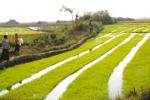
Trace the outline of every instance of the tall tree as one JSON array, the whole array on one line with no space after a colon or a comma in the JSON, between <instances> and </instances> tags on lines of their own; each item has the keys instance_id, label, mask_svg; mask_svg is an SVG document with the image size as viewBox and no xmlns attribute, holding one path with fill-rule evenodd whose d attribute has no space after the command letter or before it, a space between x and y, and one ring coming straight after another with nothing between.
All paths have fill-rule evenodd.
<instances>
[{"instance_id":1,"label":"tall tree","mask_svg":"<svg viewBox=\"0 0 150 100\"><path fill-rule=\"evenodd\" d=\"M74 10L65 6L61 6L63 7L59 10L61 11L68 12L71 14L72 20L73 22L73 14Z\"/></svg>"}]
</instances>

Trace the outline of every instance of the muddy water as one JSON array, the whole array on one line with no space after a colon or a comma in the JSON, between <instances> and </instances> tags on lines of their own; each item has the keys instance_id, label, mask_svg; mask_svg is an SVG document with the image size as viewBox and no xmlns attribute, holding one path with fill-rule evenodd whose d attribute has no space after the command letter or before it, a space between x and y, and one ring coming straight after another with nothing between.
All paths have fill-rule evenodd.
<instances>
[{"instance_id":1,"label":"muddy water","mask_svg":"<svg viewBox=\"0 0 150 100\"><path fill-rule=\"evenodd\" d=\"M97 59L90 63L86 65L82 68L76 72L65 79L58 84L52 91L52 92L49 93L45 99L46 100L58 100L61 95L62 97L62 94L66 91L68 87L72 82L74 80L83 72L94 65L95 64L100 61L106 57L122 45L128 42L131 38L135 36L135 34L130 35L126 40L125 40L121 43L113 48L103 55Z\"/></svg>"},{"instance_id":2,"label":"muddy water","mask_svg":"<svg viewBox=\"0 0 150 100\"><path fill-rule=\"evenodd\" d=\"M109 97L111 100L115 100L116 97L122 97L123 93L122 95L122 86L123 72L126 66L132 59L141 46L142 46L149 37L150 35L150 33L146 34L148 35L144 35L146 36L135 46L123 60L124 61L121 61L119 65L116 67L111 75L108 83L108 87Z\"/></svg>"}]
</instances>

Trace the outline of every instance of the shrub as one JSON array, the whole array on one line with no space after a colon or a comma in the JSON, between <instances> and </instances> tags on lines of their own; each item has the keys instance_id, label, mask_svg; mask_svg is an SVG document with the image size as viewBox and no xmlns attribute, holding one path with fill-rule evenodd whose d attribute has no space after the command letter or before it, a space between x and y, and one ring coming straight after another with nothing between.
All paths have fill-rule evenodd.
<instances>
[{"instance_id":1,"label":"shrub","mask_svg":"<svg viewBox=\"0 0 150 100\"><path fill-rule=\"evenodd\" d=\"M50 34L50 36L52 40L56 38L56 34L55 33L51 33L53 34Z\"/></svg>"},{"instance_id":2,"label":"shrub","mask_svg":"<svg viewBox=\"0 0 150 100\"><path fill-rule=\"evenodd\" d=\"M81 20L77 21L76 20L74 27L73 26L74 30L75 31L86 31L88 29L88 25L87 22L83 21L79 21Z\"/></svg>"},{"instance_id":3,"label":"shrub","mask_svg":"<svg viewBox=\"0 0 150 100\"><path fill-rule=\"evenodd\" d=\"M129 99L130 98L132 100L150 100L150 88L149 87L147 88L141 88L138 93L137 90L136 91L134 87L133 89L129 92L130 93L126 95L126 98Z\"/></svg>"}]
</instances>

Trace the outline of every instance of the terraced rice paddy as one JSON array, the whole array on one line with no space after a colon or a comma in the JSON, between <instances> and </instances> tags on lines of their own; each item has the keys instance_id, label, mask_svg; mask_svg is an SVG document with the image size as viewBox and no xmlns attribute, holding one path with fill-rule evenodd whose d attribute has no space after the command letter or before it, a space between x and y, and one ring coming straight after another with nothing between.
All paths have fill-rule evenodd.
<instances>
[{"instance_id":1,"label":"terraced rice paddy","mask_svg":"<svg viewBox=\"0 0 150 100\"><path fill-rule=\"evenodd\" d=\"M150 69L149 59L150 51L149 53L150 37L150 24L146 23L141 24L135 23L124 23L120 24L110 25L105 26L104 30L96 37L89 40L84 44L80 47L71 51L40 60L14 66L10 68L4 70L0 70L0 99L5 100L42 100L40 99L51 100L104 100L115 99L116 97L120 97L125 98L134 88L140 94L141 88L145 88L149 87L150 79L149 69ZM109 82L114 73L118 73L119 79L112 78L112 82ZM120 72L115 69L119 66L124 69ZM133 54L131 58L130 54Z\"/></svg>"}]
</instances>

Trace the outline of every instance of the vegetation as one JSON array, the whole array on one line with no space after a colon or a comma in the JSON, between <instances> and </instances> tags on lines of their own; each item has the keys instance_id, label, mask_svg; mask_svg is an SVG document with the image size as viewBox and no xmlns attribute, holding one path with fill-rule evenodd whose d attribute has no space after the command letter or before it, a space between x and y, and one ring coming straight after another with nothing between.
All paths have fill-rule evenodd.
<instances>
[{"instance_id":1,"label":"vegetation","mask_svg":"<svg viewBox=\"0 0 150 100\"><path fill-rule=\"evenodd\" d=\"M33 74L34 73L35 73L47 67L63 60L67 58L78 54L86 50L90 49L95 46L99 44L104 42L106 40L110 38L102 38L101 40L97 40L97 42L95 42L95 38L94 38L90 40L85 43L85 44L78 48L68 52L61 54L51 57L40 60L35 61L28 63L18 65L14 66L13 66L10 68L3 70L0 71L1 73L0 75L2 79L1 81L6 78L5 76L7 76L8 81L9 82L5 81L8 84L4 84L4 85L3 87L1 83L1 85L0 90L6 88L15 83ZM12 77L17 77L17 80L16 80ZM10 75L8 76L6 75ZM21 60L22 62L22 59Z\"/></svg>"},{"instance_id":2,"label":"vegetation","mask_svg":"<svg viewBox=\"0 0 150 100\"><path fill-rule=\"evenodd\" d=\"M104 26L104 30L100 31L103 33L114 32L112 33L116 32L129 33L134 33L132 32L139 33L146 33L150 32L150 24L148 23L135 23L127 22L129 23L125 22L127 23L121 22L119 22L113 25L106 25Z\"/></svg>"},{"instance_id":3,"label":"vegetation","mask_svg":"<svg viewBox=\"0 0 150 100\"><path fill-rule=\"evenodd\" d=\"M25 99L23 98L30 99L43 99L49 92L50 91L57 85L57 83L64 79L64 78L68 76L74 72L75 72L81 68L85 65L94 60L100 56L105 53L119 43L129 36L127 34L120 37L119 37L111 42L106 44L100 48L87 54L83 56L73 60L57 68L46 74L40 78L33 81L19 88L14 90L7 94L2 97L4 99L10 99L8 98L17 99ZM40 83L40 88L39 86ZM31 92L26 92L29 91ZM38 65L37 67L39 67ZM17 97L16 95L17 93Z\"/></svg>"},{"instance_id":4,"label":"vegetation","mask_svg":"<svg viewBox=\"0 0 150 100\"><path fill-rule=\"evenodd\" d=\"M11 28L0 28L1 32L0 34L11 34L9 37L10 42L11 46L10 52L11 56L13 56L14 46L14 34L17 33L21 34L21 36L24 40L24 45L22 45L20 55L25 55L21 57L19 57L23 60L22 62L26 62L36 60L38 59L36 57L40 58L39 59L43 57L47 57L58 53L58 51L62 51L60 53L70 50L72 50L68 48L71 48L72 45L76 45L72 49L79 46L85 41L90 38L97 35L103 28L103 25L101 24L111 24L114 22L111 22L113 18L110 16L109 15L108 11L100 11L93 14L89 16L92 18L92 32L88 29L90 28L89 23L90 18L89 20L83 17L87 15L82 16L78 17L80 16L76 15L76 19L77 20L73 21L73 16L74 10L70 8L63 6L61 10L62 11L69 12L72 16L72 22L71 24L67 24L63 27L56 26L54 29L44 25L49 25L49 23L45 22L38 22L35 28L37 28L36 31L32 29L22 28L15 28L17 27ZM39 56L37 53L49 52L47 51L51 52L55 51L55 52L51 54L44 56L46 55ZM16 63L16 64L20 64L21 62L17 60L16 61L16 58L14 62L10 61L14 64L8 64L10 65L14 65L15 61L19 63ZM31 35L29 34L35 34L33 38L29 36ZM79 44L78 45L78 41L84 41ZM16 22L18 21L12 20L10 21L12 22ZM25 56L28 60L24 61ZM9 66L8 65L4 64L1 65L5 66ZM98 19L97 20L97 15L100 18ZM34 54L35 55L30 55L30 54ZM42 27L39 25L43 25ZM1 38L3 37L1 36L0 36ZM110 22L105 22L108 21ZM1 50L0 52L1 54Z\"/></svg>"},{"instance_id":5,"label":"vegetation","mask_svg":"<svg viewBox=\"0 0 150 100\"><path fill-rule=\"evenodd\" d=\"M58 49L57 51L58 47L52 49L55 51L49 51L49 53L47 49L47 52L43 53L35 54L30 54L22 56L17 57L13 59L8 62L4 62L0 64L1 66L0 68L11 66L18 64L19 64L31 61L36 60L43 58L44 58L57 54L67 51L71 50L78 47L82 44L88 39L96 35L97 34L92 34L85 37L81 38L80 37L80 41L76 43L71 43L73 44L69 43L66 47L65 45L65 49L64 47L59 47L59 51ZM55 34L51 34L50 37L51 39L52 37L52 41L50 41L48 36L44 37L45 36L40 37L41 41L43 41L42 43L40 42L39 42L41 45L42 46L38 45L38 48L42 48L41 49L45 47L43 46L47 44L47 45L51 43L52 45L52 42L55 46L57 42L58 44L64 41L64 39L57 40ZM46 44L44 41L47 41ZM37 42L40 40L36 40ZM71 40L73 40L72 38ZM43 37L45 38L42 38Z\"/></svg>"},{"instance_id":6,"label":"vegetation","mask_svg":"<svg viewBox=\"0 0 150 100\"><path fill-rule=\"evenodd\" d=\"M72 23L73 21L73 14L74 10L65 6L61 6L63 7L59 10L61 11L68 12L70 13L72 18Z\"/></svg>"},{"instance_id":7,"label":"vegetation","mask_svg":"<svg viewBox=\"0 0 150 100\"><path fill-rule=\"evenodd\" d=\"M134 58L127 66L124 72L124 78L123 91L126 97L127 95L127 98L140 98L142 100L148 100L150 97L150 93L149 89L150 85L149 82L150 84L150 76L149 72L150 68L150 63L148 59L150 58L149 56L149 52L150 48L149 49L150 42L150 38L140 49L137 53Z\"/></svg>"},{"instance_id":8,"label":"vegetation","mask_svg":"<svg viewBox=\"0 0 150 100\"><path fill-rule=\"evenodd\" d=\"M70 48L58 50L50 51L44 53L34 54L30 54L17 57L16 57L8 62L5 62L7 61L1 63L0 65L0 69L1 69L13 66L18 64L30 62L31 61L40 59L52 56L58 54L68 51L74 49L78 47L88 39L92 37L88 37L86 38L81 40L77 43L76 44L71 46ZM100 42L105 40L108 38L102 38L104 39L98 40L97 41L97 42L93 42L95 41L91 42L94 44L92 44L89 42L86 43L91 45L89 46L85 45L87 44L83 45L84 48L82 50L82 51L88 49L88 48L90 49L94 46L98 45L99 42L98 42L99 41L101 41ZM79 51L82 49L77 49L78 52ZM76 54L77 52L75 53L76 52L72 52L74 53ZM111 37L107 37L109 38Z\"/></svg>"},{"instance_id":9,"label":"vegetation","mask_svg":"<svg viewBox=\"0 0 150 100\"><path fill-rule=\"evenodd\" d=\"M110 74L113 70L119 63L119 62L123 60L123 59L128 53L142 38L141 36L136 36L133 38L127 43L121 46L116 50L109 55L101 61L94 65L90 68L84 72L75 80L72 83L68 88L66 92L64 94L60 99L61 100L69 100L67 99L76 100L84 100L82 99L89 100L98 100L96 99L103 100L107 100L108 98L107 85L110 75ZM77 92L80 91L79 93Z\"/></svg>"},{"instance_id":10,"label":"vegetation","mask_svg":"<svg viewBox=\"0 0 150 100\"><path fill-rule=\"evenodd\" d=\"M102 23L93 19L92 23L93 25L93 31L91 34L89 31L88 19L86 20L84 19L85 16L82 17L80 17L75 21L73 23L69 22L69 24L63 27L50 28L50 26L40 29L45 32L29 30L25 28L16 28L12 28L13 31L7 33L12 34L15 29L16 29L18 33L22 33L24 32L26 34L20 34L24 38L25 42L29 40L29 43L23 45L22 49L23 51L29 47L36 49L41 48L41 50L33 51L38 53L39 54L33 54L23 55L14 59L8 63L1 63L0 67L5 66L10 67L0 71L0 90L7 88L20 81L46 68L63 60L78 54L84 51L89 50L94 47L104 42L114 36L125 32L129 34L127 34L117 38L98 49L78 58L66 63L55 69L51 71L39 78L16 89L11 91L7 94L1 97L2 100L16 99L22 100L27 99L32 99L36 100L38 99L42 99L61 81L87 64L99 57L106 52L117 45L129 36L129 35L134 32L138 34L127 43L117 49L100 62L99 62L86 71L81 74L69 87L65 93L60 99L65 100L69 98L74 95L73 99L77 100L84 99L98 99L96 98L108 99L107 83L111 73L115 67L127 54L143 37L144 33L150 32L150 23L119 22L113 25L106 25L102 28ZM135 100L139 99L144 100L149 100L149 76L148 72L149 68L148 62L149 56L149 46L149 39L140 49L134 58L129 64L125 70L124 76L123 92L126 96L121 99L128 99ZM13 46L14 36L12 35L9 35L10 42L12 41L11 45ZM102 38L100 37L108 34L107 33L112 33L112 34ZM29 32L33 32L31 40ZM97 33L103 28L100 34ZM80 40L84 41L79 44ZM73 47L77 47L80 46L79 48L71 48ZM8 28L0 28L6 30ZM27 62L31 60L33 62ZM23 30L22 32L18 29ZM93 16L90 18L95 18ZM4 33L1 34L5 34L5 30ZM80 44L85 43L82 45ZM44 52L40 53L37 52ZM80 93L77 92L80 91Z\"/></svg>"},{"instance_id":11,"label":"vegetation","mask_svg":"<svg viewBox=\"0 0 150 100\"><path fill-rule=\"evenodd\" d=\"M104 11L98 11L94 13L89 12L85 13L85 15L80 19L87 20L91 19L98 22L102 22L102 24L111 24L116 23L116 22L115 18L113 18L110 16L108 11L106 10Z\"/></svg>"},{"instance_id":12,"label":"vegetation","mask_svg":"<svg viewBox=\"0 0 150 100\"><path fill-rule=\"evenodd\" d=\"M120 17L116 18L117 22L120 21L134 21L134 19L132 18L127 18Z\"/></svg>"},{"instance_id":13,"label":"vegetation","mask_svg":"<svg viewBox=\"0 0 150 100\"><path fill-rule=\"evenodd\" d=\"M97 35L102 28L102 25L100 24L94 24L94 28L93 33L89 34L87 22L85 20L84 22L79 20L69 25L68 25L63 28L58 29L61 30L59 31L55 31L54 28L52 33L46 32L41 32L41 33L37 31L32 31L28 29L18 28L12 28L12 30L9 28L1 28L3 35L6 31L9 34L16 34L13 32L23 33L25 34L21 35L25 42L21 49L21 55L28 54L34 54L33 57L36 53L47 52L49 51L54 52L51 50L57 50L56 52L56 53L50 54L49 56L54 54L58 54L57 52L59 51L62 51L58 53L64 52L75 48L76 47L80 46L83 43L88 39L92 37ZM11 54L13 54L14 46L14 36L10 35L9 38L11 46L11 51L10 49ZM32 38L31 36L32 32L38 33ZM27 55L26 55L26 58L34 60L37 60L29 57L32 57ZM82 41L80 43L76 42L78 41ZM31 34L29 35L27 35L24 33ZM43 57L44 56L40 56L39 58ZM73 48L72 45L75 45ZM48 55L46 56L47 58L48 56ZM37 56L35 56L35 57L39 57ZM57 29L59 28L55 28ZM30 61L29 59L28 61ZM24 62L23 60L22 62ZM15 31L16 30L18 31ZM39 33L41 34L38 34ZM66 50L63 50L64 49Z\"/></svg>"}]
</instances>

